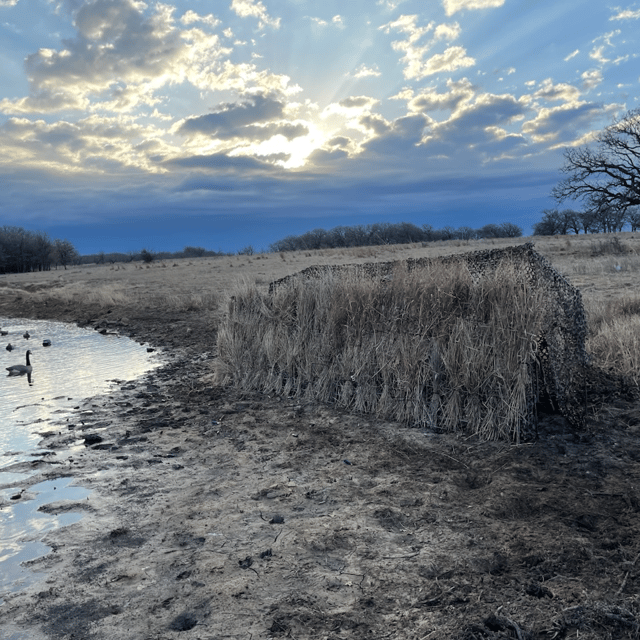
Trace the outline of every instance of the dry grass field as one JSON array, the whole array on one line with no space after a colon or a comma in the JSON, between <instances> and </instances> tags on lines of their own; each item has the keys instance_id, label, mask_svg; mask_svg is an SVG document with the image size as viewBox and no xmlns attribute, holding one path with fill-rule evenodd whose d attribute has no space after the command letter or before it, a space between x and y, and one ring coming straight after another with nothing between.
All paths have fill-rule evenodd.
<instances>
[{"instance_id":1,"label":"dry grass field","mask_svg":"<svg viewBox=\"0 0 640 640\"><path fill-rule=\"evenodd\" d=\"M182 260L141 264L91 265L41 273L0 276L0 315L57 319L112 331L150 342L167 353L168 364L136 384L123 383L118 394L88 401L93 418L42 436L51 454L32 466L33 481L69 475L94 491L86 504L49 506L51 513L82 509L86 515L78 524L47 535L54 552L30 564L45 573L39 586L6 596L0 608L0 630L22 631L32 638L119 640L138 638L332 638L483 639L640 638L640 408L634 392L640 382L640 233L611 236L534 238L536 249L581 290L589 324L587 348L598 366L626 377L628 384L591 404L585 429L575 430L556 414L542 417L537 441L516 445L504 440L487 442L469 433L440 433L317 402L225 386L216 381L217 336L233 293L251 286L265 292L271 282L310 266L425 258L523 243L528 239L444 243ZM71 454L68 447L90 433L102 434L105 442Z\"/></svg>"}]
</instances>

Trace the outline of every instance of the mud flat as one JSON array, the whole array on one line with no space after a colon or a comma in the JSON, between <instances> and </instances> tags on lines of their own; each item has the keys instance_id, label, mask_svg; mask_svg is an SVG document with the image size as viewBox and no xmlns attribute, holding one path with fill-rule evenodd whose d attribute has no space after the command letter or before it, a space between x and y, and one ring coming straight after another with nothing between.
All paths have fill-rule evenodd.
<instances>
[{"instance_id":1,"label":"mud flat","mask_svg":"<svg viewBox=\"0 0 640 640\"><path fill-rule=\"evenodd\" d=\"M135 383L123 383L115 394L90 400L78 410L93 413L43 435L42 446L53 453L30 465L34 482L68 476L92 492L87 500L49 504L48 512L82 511L80 522L49 533L45 540L53 551L29 564L43 575L41 582L22 592L7 595L0 609L0 630L33 638L116 640L163 638L409 638L413 639L636 638L640 632L640 411L636 401L612 394L609 403L591 416L587 430L573 433L559 417L543 418L538 442L517 446L502 442L481 443L463 436L430 433L339 411L214 386L211 372L220 304L186 304L185 299L206 287L221 294L241 269L266 282L302 265L275 255L262 260L228 259L226 264L156 267L121 278L121 301L82 303L37 296L57 279L59 288L94 279L93 288L122 273L96 267L65 276L58 273L3 277L12 288L1 291L0 313L63 320L118 331L164 350L171 362ZM88 438L85 448L68 449L79 434ZM182 304L167 303L168 295L182 296ZM176 285L163 275L172 269Z\"/></svg>"}]
</instances>

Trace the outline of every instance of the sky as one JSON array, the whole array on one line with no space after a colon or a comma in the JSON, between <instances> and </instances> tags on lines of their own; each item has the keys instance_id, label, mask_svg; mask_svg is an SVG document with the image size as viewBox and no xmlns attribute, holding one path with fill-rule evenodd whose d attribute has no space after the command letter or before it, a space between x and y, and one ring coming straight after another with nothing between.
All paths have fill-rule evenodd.
<instances>
[{"instance_id":1,"label":"sky","mask_svg":"<svg viewBox=\"0 0 640 640\"><path fill-rule=\"evenodd\" d=\"M544 209L556 206L549 193L561 178L564 148L586 144L615 118L640 105L640 2L577 0L248 0L145 2L139 0L0 0L0 225L14 225L69 239L82 254L134 250L177 251L188 245L215 250L266 249L277 240L316 228L403 221L440 228L513 222L528 234Z\"/></svg>"}]
</instances>

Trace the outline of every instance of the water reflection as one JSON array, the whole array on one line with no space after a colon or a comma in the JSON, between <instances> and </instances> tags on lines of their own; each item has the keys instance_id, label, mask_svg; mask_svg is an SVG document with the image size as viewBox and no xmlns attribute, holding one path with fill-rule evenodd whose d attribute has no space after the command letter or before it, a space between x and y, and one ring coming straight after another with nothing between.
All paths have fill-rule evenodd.
<instances>
[{"instance_id":1,"label":"water reflection","mask_svg":"<svg viewBox=\"0 0 640 640\"><path fill-rule=\"evenodd\" d=\"M45 555L50 548L40 541L45 533L59 527L68 525L78 521L82 515L76 512L68 512L57 515L46 514L38 511L41 506L56 501L67 500L80 501L89 496L90 492L82 487L69 487L72 478L62 478L39 483L29 489L29 494L35 494L33 499L22 501L0 511L0 537L2 544L0 550L0 595L9 588L13 591L23 588L42 578L21 565L23 562ZM6 499L6 494L1 497Z\"/></svg>"},{"instance_id":2,"label":"water reflection","mask_svg":"<svg viewBox=\"0 0 640 640\"><path fill-rule=\"evenodd\" d=\"M65 422L71 411L84 399L108 392L114 381L132 380L162 364L157 354L149 355L145 347L131 340L113 335L104 336L94 331L63 323L0 318L0 324L14 350L0 349L0 372L19 364L16 369L0 377L0 516L0 592L15 591L40 578L23 567L21 563L47 553L49 548L40 541L46 531L73 523L82 516L73 512L54 516L38 512L40 506L52 500L80 500L88 494L85 489L67 486L71 479L43 482L29 488L29 476L10 468L16 463L30 460L39 455L36 449L42 433Z\"/></svg>"},{"instance_id":3,"label":"water reflection","mask_svg":"<svg viewBox=\"0 0 640 640\"><path fill-rule=\"evenodd\" d=\"M0 327L9 334L5 337L14 347L13 351L0 349L0 371L15 365L26 366L26 352L30 351L31 374L0 376L0 453L35 450L39 439L38 433L46 429L48 423L61 420L61 414L66 414L84 398L105 393L110 389L110 380L132 380L160 364L159 358L148 355L145 347L129 339L112 335L101 335L95 331L57 322L0 318ZM3 483L2 472L4 461L0 460L0 484ZM49 340L52 346L41 346ZM23 337L28 332L30 339ZM11 462L17 461L13 455Z\"/></svg>"}]
</instances>

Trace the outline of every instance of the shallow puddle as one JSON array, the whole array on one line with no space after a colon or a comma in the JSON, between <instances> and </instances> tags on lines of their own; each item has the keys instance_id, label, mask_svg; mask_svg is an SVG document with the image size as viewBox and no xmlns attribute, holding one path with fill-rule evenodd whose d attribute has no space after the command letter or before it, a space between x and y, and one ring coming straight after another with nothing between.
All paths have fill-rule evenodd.
<instances>
[{"instance_id":1,"label":"shallow puddle","mask_svg":"<svg viewBox=\"0 0 640 640\"><path fill-rule=\"evenodd\" d=\"M18 452L33 452L40 440L39 433L47 430L49 424L57 422L83 399L108 392L114 380L132 380L161 364L158 354L147 354L146 347L127 338L110 335L104 336L93 330L65 323L0 318L0 327L9 334L0 339L0 372L6 373L5 368L18 364L26 364L26 351L30 350L31 376L0 375L0 453L6 457L0 460L0 486L10 481L2 472L2 468L17 461ZM51 340L51 346L43 346L43 340ZM30 333L29 340L22 337L26 330ZM11 351L5 350L8 343L15 348Z\"/></svg>"},{"instance_id":2,"label":"shallow puddle","mask_svg":"<svg viewBox=\"0 0 640 640\"><path fill-rule=\"evenodd\" d=\"M17 591L40 579L39 575L22 566L22 562L44 555L49 551L49 547L41 542L42 537L50 530L77 522L81 517L80 513L69 512L56 515L47 514L37 511L43 505L64 500L78 501L86 498L91 492L81 487L69 487L72 478L60 478L35 484L28 489L29 494L33 494L33 499L25 500L0 511L0 534L1 538L0 557L0 595L7 590ZM15 494L15 490L3 490L2 494Z\"/></svg>"},{"instance_id":3,"label":"shallow puddle","mask_svg":"<svg viewBox=\"0 0 640 640\"><path fill-rule=\"evenodd\" d=\"M70 524L81 518L79 514L71 513L55 516L37 512L41 505L51 501L76 500L89 494L84 488L68 486L71 479L59 479L28 487L28 475L10 471L11 466L44 455L38 448L42 432L59 429L76 406L87 398L109 392L116 381L133 380L163 363L157 353L149 354L146 347L127 338L110 335L104 336L93 330L57 322L0 318L0 327L9 334L0 338L0 594L19 590L39 577L30 573L21 563L47 553L49 548L40 541L45 533L53 528ZM5 371L6 367L26 363L26 350L31 351L30 360L32 371L30 375L11 376ZM22 336L26 330L31 336L27 339ZM6 349L7 343L15 348L11 351ZM50 346L44 346L44 341L50 341Z\"/></svg>"}]
</instances>

